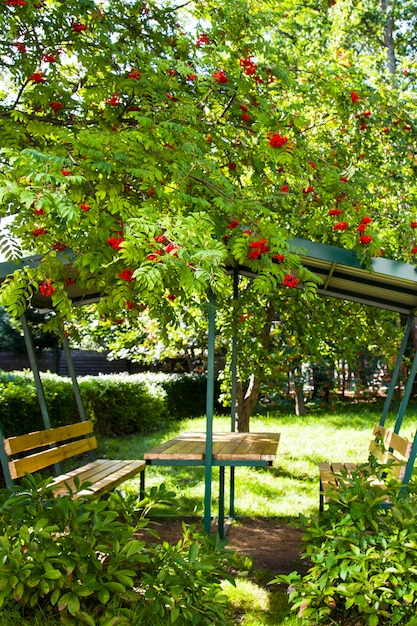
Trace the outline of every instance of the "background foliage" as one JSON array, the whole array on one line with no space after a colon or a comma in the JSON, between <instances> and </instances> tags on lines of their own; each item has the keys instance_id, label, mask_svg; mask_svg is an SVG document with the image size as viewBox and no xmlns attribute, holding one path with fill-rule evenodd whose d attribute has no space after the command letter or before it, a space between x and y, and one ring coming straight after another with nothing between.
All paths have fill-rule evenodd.
<instances>
[{"instance_id":1,"label":"background foliage","mask_svg":"<svg viewBox=\"0 0 417 626\"><path fill-rule=\"evenodd\" d=\"M206 384L205 376L191 375L166 375L162 374L86 376L78 379L82 401L88 419L92 419L96 431L103 434L123 435L158 430L171 420L204 414L205 410ZM11 372L13 373L0 372L0 391L1 423L5 436L18 435L44 428L39 404L33 379L31 373ZM48 412L53 427L78 421L78 412L73 392L71 380L51 374L42 374L42 380Z\"/></svg>"}]
</instances>

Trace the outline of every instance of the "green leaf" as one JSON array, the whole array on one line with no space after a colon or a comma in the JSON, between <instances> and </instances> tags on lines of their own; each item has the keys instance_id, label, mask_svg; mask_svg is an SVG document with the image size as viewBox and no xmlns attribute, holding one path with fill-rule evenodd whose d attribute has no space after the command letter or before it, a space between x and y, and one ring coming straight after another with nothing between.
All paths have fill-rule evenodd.
<instances>
[{"instance_id":1,"label":"green leaf","mask_svg":"<svg viewBox=\"0 0 417 626\"><path fill-rule=\"evenodd\" d=\"M80 601L78 595L75 593L71 593L70 596L67 606L68 610L71 615L76 616L80 609Z\"/></svg>"},{"instance_id":2,"label":"green leaf","mask_svg":"<svg viewBox=\"0 0 417 626\"><path fill-rule=\"evenodd\" d=\"M200 548L198 541L194 541L191 545L189 551L189 560L190 564L193 564L196 560L199 554Z\"/></svg>"},{"instance_id":3,"label":"green leaf","mask_svg":"<svg viewBox=\"0 0 417 626\"><path fill-rule=\"evenodd\" d=\"M110 594L109 590L103 587L99 589L98 593L98 597L99 601L103 604L107 604L110 598Z\"/></svg>"},{"instance_id":4,"label":"green leaf","mask_svg":"<svg viewBox=\"0 0 417 626\"><path fill-rule=\"evenodd\" d=\"M379 618L377 614L375 612L368 617L368 625L371 626L377 626L379 623Z\"/></svg>"}]
</instances>

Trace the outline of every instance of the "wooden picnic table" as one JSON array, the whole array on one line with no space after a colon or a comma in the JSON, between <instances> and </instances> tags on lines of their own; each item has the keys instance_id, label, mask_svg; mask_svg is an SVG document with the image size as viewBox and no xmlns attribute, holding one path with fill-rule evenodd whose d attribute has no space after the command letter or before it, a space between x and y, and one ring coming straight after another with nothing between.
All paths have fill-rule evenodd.
<instances>
[{"instance_id":1,"label":"wooden picnic table","mask_svg":"<svg viewBox=\"0 0 417 626\"><path fill-rule=\"evenodd\" d=\"M212 436L212 456L209 460L212 466L219 466L219 519L218 523L220 536L224 537L224 475L226 466L231 467L231 509L233 509L234 487L233 468L239 466L257 466L262 467L271 466L276 457L280 438L280 433L251 433L229 432L214 432ZM154 465L189 466L198 465L206 465L206 456L207 444L205 432L184 432L144 453L144 458L147 464Z\"/></svg>"}]
</instances>

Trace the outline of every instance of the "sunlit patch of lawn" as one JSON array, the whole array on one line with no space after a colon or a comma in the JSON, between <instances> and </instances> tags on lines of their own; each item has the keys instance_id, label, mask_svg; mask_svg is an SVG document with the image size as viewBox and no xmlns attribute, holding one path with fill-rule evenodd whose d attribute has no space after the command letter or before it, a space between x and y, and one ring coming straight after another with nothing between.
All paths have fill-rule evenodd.
<instances>
[{"instance_id":1,"label":"sunlit patch of lawn","mask_svg":"<svg viewBox=\"0 0 417 626\"><path fill-rule=\"evenodd\" d=\"M242 624L242 626L297 626L301 625L301 621L295 616L289 614L289 610L286 591L282 589L276 590L269 589L252 580L244 579L241 578L236 580L236 587L226 582L223 585L223 591L228 598L234 612L234 624Z\"/></svg>"}]
</instances>

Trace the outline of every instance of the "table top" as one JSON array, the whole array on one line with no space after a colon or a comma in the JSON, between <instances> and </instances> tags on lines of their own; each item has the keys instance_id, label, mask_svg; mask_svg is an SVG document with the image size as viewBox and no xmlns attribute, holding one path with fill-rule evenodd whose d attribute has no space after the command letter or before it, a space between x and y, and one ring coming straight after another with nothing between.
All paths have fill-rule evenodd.
<instances>
[{"instance_id":1,"label":"table top","mask_svg":"<svg viewBox=\"0 0 417 626\"><path fill-rule=\"evenodd\" d=\"M276 456L280 438L280 433L253 433L224 432L220 433L213 433L213 460L222 461L261 461L272 462ZM144 459L150 462L160 460L190 460L197 461L205 459L206 445L206 432L184 432L144 453Z\"/></svg>"}]
</instances>

